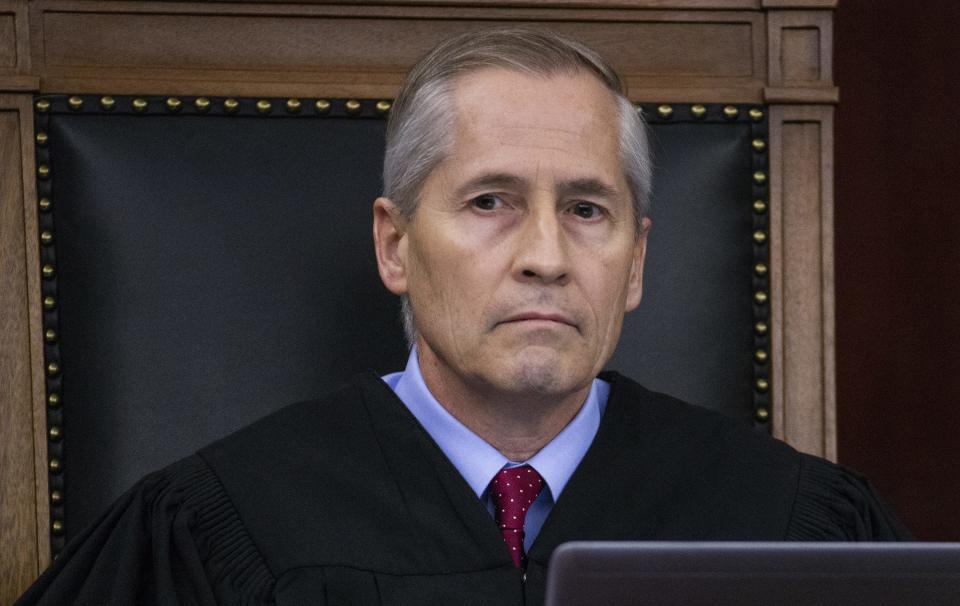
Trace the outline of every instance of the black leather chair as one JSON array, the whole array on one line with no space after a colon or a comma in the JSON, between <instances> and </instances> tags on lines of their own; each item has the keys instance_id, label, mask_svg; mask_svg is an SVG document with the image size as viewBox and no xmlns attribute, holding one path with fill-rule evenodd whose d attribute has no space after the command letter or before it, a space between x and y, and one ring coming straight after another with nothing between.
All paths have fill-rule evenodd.
<instances>
[{"instance_id":1,"label":"black leather chair","mask_svg":"<svg viewBox=\"0 0 960 606\"><path fill-rule=\"evenodd\" d=\"M204 99L52 97L35 122L47 141L38 147L38 164L50 170L40 181L43 282L51 461L52 518L65 520L67 532L54 535L54 552L136 479L290 402L315 397L357 371L384 373L402 368L406 354L395 298L380 285L372 249L370 205L379 192L386 105L370 99L359 102L303 100L297 109L284 101ZM651 126L656 172L644 300L639 310L628 316L621 344L610 365L650 386L765 428L767 362L754 356L766 348L766 306L754 293L766 290L765 151L766 123L758 107L643 106Z\"/></svg>"}]
</instances>

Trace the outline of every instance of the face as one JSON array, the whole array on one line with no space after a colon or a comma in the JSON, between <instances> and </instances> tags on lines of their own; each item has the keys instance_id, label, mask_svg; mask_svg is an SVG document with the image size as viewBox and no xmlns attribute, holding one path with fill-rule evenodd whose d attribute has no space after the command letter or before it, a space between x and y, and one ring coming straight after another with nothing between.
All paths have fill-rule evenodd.
<instances>
[{"instance_id":1,"label":"face","mask_svg":"<svg viewBox=\"0 0 960 606\"><path fill-rule=\"evenodd\" d=\"M413 219L404 222L388 199L375 203L375 234L381 275L391 292L408 294L419 333L418 346L425 379L456 382L479 392L520 394L561 395L584 389L611 355L619 337L624 314L640 303L646 223L638 235L630 195L620 161L617 108L613 95L592 76L584 74L539 78L491 68L459 79L455 88L455 134L451 153L427 178Z\"/></svg>"}]
</instances>

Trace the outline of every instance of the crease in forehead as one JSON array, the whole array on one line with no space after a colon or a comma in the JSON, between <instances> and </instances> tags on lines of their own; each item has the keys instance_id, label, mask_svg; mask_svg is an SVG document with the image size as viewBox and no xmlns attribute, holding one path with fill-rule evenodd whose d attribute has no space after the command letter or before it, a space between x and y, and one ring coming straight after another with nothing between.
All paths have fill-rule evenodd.
<instances>
[{"instance_id":1,"label":"crease in forehead","mask_svg":"<svg viewBox=\"0 0 960 606\"><path fill-rule=\"evenodd\" d=\"M618 139L619 111L616 95L593 75L580 71L547 75L536 75L504 69L486 69L458 77L453 84L452 98L454 130L457 134L473 132L483 135L476 121L486 119L483 129L501 136L506 133L520 137L532 135L542 137L547 135L583 137L598 133L609 134Z\"/></svg>"},{"instance_id":2,"label":"crease in forehead","mask_svg":"<svg viewBox=\"0 0 960 606\"><path fill-rule=\"evenodd\" d=\"M519 124L513 125L508 124L493 127L480 134L489 136L495 139L499 145L504 146L550 149L554 151L563 152L580 149L586 144L592 149L597 148L598 141L592 139L589 125L583 125L578 129L536 125Z\"/></svg>"}]
</instances>

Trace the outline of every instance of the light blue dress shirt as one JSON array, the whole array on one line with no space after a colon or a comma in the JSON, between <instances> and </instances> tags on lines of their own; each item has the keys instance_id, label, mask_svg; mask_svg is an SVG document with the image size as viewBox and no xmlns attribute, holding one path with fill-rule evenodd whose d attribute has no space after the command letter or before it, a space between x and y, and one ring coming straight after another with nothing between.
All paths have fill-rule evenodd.
<instances>
[{"instance_id":1,"label":"light blue dress shirt","mask_svg":"<svg viewBox=\"0 0 960 606\"><path fill-rule=\"evenodd\" d=\"M425 384L419 366L416 348L412 348L405 371L390 374L381 378L408 408L457 469L480 500L485 503L490 515L494 516L494 506L488 490L491 480L500 469L529 464L543 477L546 486L528 511L526 519L524 549L529 551L549 513L595 437L605 408L610 389L609 383L599 379L594 380L585 403L571 422L528 461L511 461L455 418L437 401Z\"/></svg>"}]
</instances>

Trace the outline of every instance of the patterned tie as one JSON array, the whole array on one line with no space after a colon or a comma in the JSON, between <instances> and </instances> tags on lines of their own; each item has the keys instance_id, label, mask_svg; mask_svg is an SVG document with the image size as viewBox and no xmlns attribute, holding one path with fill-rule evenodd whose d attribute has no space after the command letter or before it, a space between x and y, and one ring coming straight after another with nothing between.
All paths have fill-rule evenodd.
<instances>
[{"instance_id":1,"label":"patterned tie","mask_svg":"<svg viewBox=\"0 0 960 606\"><path fill-rule=\"evenodd\" d=\"M494 504L496 520L516 566L521 567L525 560L524 545L524 524L526 513L544 486L544 481L537 471L528 465L502 469L493 479L490 486L490 492Z\"/></svg>"}]
</instances>

